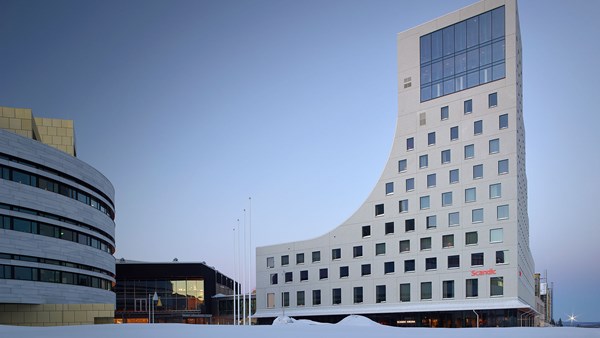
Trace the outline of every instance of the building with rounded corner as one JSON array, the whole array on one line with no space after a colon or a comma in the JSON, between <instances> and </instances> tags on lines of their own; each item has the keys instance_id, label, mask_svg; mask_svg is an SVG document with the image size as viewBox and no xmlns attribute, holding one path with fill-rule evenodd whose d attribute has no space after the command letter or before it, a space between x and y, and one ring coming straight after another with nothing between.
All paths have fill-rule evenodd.
<instances>
[{"instance_id":1,"label":"building with rounded corner","mask_svg":"<svg viewBox=\"0 0 600 338\"><path fill-rule=\"evenodd\" d=\"M115 222L114 189L110 181L97 170L76 157L73 121L32 117L30 109L0 107L0 324L45 326L79 324L113 323L115 295L112 289L115 282Z\"/></svg>"},{"instance_id":2,"label":"building with rounded corner","mask_svg":"<svg viewBox=\"0 0 600 338\"><path fill-rule=\"evenodd\" d=\"M522 67L521 40L516 0L484 0L398 34L398 108L396 134L388 161L372 192L354 214L343 223L317 238L261 247L256 250L257 316L259 323L268 323L281 314L320 321L334 322L350 314L359 314L389 325L442 327L509 326L531 325L536 314L534 288L534 264L529 244L529 224L527 210L527 181L525 169L525 138L522 103Z\"/></svg>"}]
</instances>

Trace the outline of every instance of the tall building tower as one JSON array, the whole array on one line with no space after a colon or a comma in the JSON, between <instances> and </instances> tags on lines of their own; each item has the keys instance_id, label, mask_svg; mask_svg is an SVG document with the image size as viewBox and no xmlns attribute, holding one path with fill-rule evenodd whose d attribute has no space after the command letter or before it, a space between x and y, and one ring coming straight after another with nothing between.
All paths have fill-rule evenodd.
<instances>
[{"instance_id":1,"label":"tall building tower","mask_svg":"<svg viewBox=\"0 0 600 338\"><path fill-rule=\"evenodd\" d=\"M516 0L485 0L398 34L398 112L396 134L389 160L372 193L349 219L323 236L313 239L257 248L257 318L264 323L281 314L324 321L336 321L349 314L360 314L389 325L458 327L469 326L505 326L531 325L535 313L534 264L530 251L525 164L525 138L522 107L521 46Z\"/></svg>"},{"instance_id":2,"label":"tall building tower","mask_svg":"<svg viewBox=\"0 0 600 338\"><path fill-rule=\"evenodd\" d=\"M76 157L73 122L69 120L38 118L32 116L31 109L0 107L0 324L45 326L79 324L112 323L114 315L115 294L112 290L115 279L115 261L113 255L115 250L114 189L110 181L95 169Z\"/></svg>"}]
</instances>

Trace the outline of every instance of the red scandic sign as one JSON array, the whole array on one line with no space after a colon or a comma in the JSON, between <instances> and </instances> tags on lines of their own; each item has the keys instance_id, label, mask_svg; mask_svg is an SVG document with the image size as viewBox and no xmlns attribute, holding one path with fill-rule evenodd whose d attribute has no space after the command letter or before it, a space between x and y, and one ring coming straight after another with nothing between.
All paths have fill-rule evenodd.
<instances>
[{"instance_id":1,"label":"red scandic sign","mask_svg":"<svg viewBox=\"0 0 600 338\"><path fill-rule=\"evenodd\" d=\"M471 276L475 276L490 275L494 275L496 274L496 270L494 269L490 269L488 270L471 270Z\"/></svg>"}]
</instances>

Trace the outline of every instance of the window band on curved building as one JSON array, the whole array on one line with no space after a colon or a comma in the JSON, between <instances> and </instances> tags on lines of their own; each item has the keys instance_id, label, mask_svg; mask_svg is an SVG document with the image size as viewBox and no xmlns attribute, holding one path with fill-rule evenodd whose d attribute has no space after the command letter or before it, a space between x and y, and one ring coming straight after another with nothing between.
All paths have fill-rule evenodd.
<instances>
[{"instance_id":1,"label":"window band on curved building","mask_svg":"<svg viewBox=\"0 0 600 338\"><path fill-rule=\"evenodd\" d=\"M0 107L0 324L40 326L109 323L113 322L116 296L113 290L115 280L115 258L114 188L108 179L94 168L76 157L73 121L34 117L28 108Z\"/></svg>"}]
</instances>

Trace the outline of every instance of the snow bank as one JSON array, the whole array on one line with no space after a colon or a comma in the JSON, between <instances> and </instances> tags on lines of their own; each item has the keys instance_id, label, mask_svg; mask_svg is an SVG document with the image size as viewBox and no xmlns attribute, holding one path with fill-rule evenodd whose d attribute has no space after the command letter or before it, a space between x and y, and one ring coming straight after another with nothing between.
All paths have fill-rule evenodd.
<instances>
[{"instance_id":1,"label":"snow bank","mask_svg":"<svg viewBox=\"0 0 600 338\"><path fill-rule=\"evenodd\" d=\"M56 327L28 327L0 326L0 338L7 338L152 338L188 338L192 337L213 338L282 338L363 338L367 337L388 338L502 338L600 338L600 329L576 328L466 328L457 329L431 328L399 328L382 325L366 326L328 325L295 325L297 321L290 325L245 326L168 324L118 324Z\"/></svg>"},{"instance_id":2,"label":"snow bank","mask_svg":"<svg viewBox=\"0 0 600 338\"><path fill-rule=\"evenodd\" d=\"M337 325L352 326L379 326L382 324L377 323L366 317L358 315L349 315L336 324Z\"/></svg>"}]
</instances>

